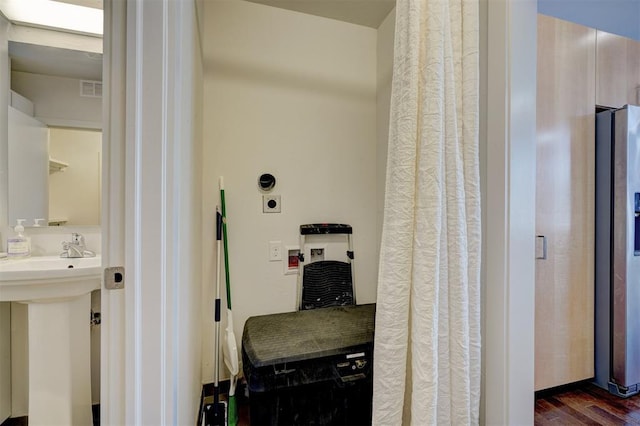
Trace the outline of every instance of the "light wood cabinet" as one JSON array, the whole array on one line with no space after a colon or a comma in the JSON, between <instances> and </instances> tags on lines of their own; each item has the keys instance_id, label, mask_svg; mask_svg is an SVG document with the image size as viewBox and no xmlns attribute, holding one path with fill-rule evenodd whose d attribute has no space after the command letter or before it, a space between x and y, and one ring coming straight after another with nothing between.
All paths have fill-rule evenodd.
<instances>
[{"instance_id":1,"label":"light wood cabinet","mask_svg":"<svg viewBox=\"0 0 640 426\"><path fill-rule=\"evenodd\" d=\"M535 378L535 389L539 390L594 377L594 172L596 37L597 30L538 14L537 157L536 216L536 233L547 237L547 259L536 259Z\"/></svg>"},{"instance_id":2,"label":"light wood cabinet","mask_svg":"<svg viewBox=\"0 0 640 426\"><path fill-rule=\"evenodd\" d=\"M639 104L638 91L640 84L640 42L620 36L597 30L596 39L596 103L601 106L614 107L620 107L626 104Z\"/></svg>"}]
</instances>

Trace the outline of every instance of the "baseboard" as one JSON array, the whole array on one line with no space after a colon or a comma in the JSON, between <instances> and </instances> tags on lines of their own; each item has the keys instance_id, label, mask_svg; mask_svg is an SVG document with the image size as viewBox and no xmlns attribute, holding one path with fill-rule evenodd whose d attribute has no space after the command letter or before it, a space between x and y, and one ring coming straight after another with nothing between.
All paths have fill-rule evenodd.
<instances>
[{"instance_id":1,"label":"baseboard","mask_svg":"<svg viewBox=\"0 0 640 426\"><path fill-rule=\"evenodd\" d=\"M22 416L20 417L12 417L8 418L3 422L0 425L1 426L28 426L28 417L26 416Z\"/></svg>"},{"instance_id":2,"label":"baseboard","mask_svg":"<svg viewBox=\"0 0 640 426\"><path fill-rule=\"evenodd\" d=\"M22 416L18 417L10 417L0 424L0 426L28 426L28 416ZM93 404L92 407L93 422L94 426L100 426L100 404Z\"/></svg>"},{"instance_id":3,"label":"baseboard","mask_svg":"<svg viewBox=\"0 0 640 426\"><path fill-rule=\"evenodd\" d=\"M590 383L593 383L594 379L593 378L589 379L583 380L576 382L568 383L554 387L541 390L535 392L535 398L543 398L568 391L578 389Z\"/></svg>"}]
</instances>

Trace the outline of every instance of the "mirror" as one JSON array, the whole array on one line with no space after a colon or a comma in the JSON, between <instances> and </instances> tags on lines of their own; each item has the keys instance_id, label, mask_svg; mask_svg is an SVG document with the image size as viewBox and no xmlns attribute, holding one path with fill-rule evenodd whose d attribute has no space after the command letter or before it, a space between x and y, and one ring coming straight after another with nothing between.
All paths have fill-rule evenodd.
<instances>
[{"instance_id":1,"label":"mirror","mask_svg":"<svg viewBox=\"0 0 640 426\"><path fill-rule=\"evenodd\" d=\"M100 219L102 90L102 38L41 29L29 28L27 37L24 31L12 31L13 36L9 43L9 55L11 64L8 166L8 223L12 226L17 218L25 218L27 226L32 226L36 218L46 217L49 225L100 225ZM45 167L39 159L36 166L21 166L15 154L24 144L19 138L22 123L30 119L42 123L47 133L41 145L41 157L45 157ZM46 208L25 210L20 198L31 200L45 198ZM34 183L32 177L37 173L24 173L35 168L46 167L45 179ZM41 37L33 38L34 32Z\"/></svg>"}]
</instances>

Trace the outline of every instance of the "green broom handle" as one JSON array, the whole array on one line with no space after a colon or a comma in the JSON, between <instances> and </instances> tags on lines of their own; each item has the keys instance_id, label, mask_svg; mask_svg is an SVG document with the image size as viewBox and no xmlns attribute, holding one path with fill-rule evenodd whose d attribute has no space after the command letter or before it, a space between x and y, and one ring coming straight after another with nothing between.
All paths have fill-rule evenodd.
<instances>
[{"instance_id":1,"label":"green broom handle","mask_svg":"<svg viewBox=\"0 0 640 426\"><path fill-rule=\"evenodd\" d=\"M231 300L230 281L228 254L227 229L226 218L225 194L223 181L223 177L219 177L219 184L220 192L222 215L223 241L224 251L225 276L226 284L226 289L227 307L230 311L232 308Z\"/></svg>"}]
</instances>

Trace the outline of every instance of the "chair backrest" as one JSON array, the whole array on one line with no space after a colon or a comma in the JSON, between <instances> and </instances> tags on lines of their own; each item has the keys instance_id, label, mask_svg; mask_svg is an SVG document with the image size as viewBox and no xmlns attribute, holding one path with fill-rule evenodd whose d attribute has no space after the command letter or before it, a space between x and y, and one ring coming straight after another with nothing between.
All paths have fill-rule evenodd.
<instances>
[{"instance_id":1,"label":"chair backrest","mask_svg":"<svg viewBox=\"0 0 640 426\"><path fill-rule=\"evenodd\" d=\"M354 286L354 271L353 264L354 254L352 248L352 229L351 225L323 223L324 224L309 224L300 226L300 248L298 272L298 310L305 310L335 306L356 305ZM307 236L321 237L329 234L340 234L346 237L347 247L345 261L333 260L315 260L310 257L305 260L305 245Z\"/></svg>"},{"instance_id":2,"label":"chair backrest","mask_svg":"<svg viewBox=\"0 0 640 426\"><path fill-rule=\"evenodd\" d=\"M332 260L327 261L319 261L304 265L302 291L301 310L304 310L336 306L354 305L353 284L351 266L349 263Z\"/></svg>"}]
</instances>

